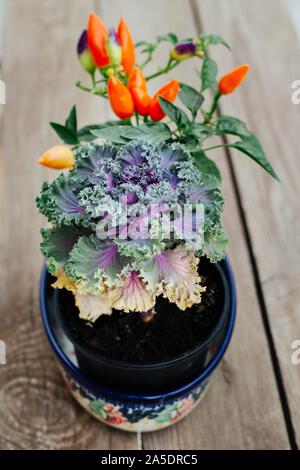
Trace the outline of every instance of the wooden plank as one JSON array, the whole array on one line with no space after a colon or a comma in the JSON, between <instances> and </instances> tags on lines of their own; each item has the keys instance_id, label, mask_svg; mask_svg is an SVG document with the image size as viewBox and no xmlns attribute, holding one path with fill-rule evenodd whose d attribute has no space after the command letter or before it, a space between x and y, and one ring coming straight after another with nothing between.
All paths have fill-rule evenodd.
<instances>
[{"instance_id":1,"label":"wooden plank","mask_svg":"<svg viewBox=\"0 0 300 470\"><path fill-rule=\"evenodd\" d=\"M2 63L4 48L4 24L5 4L5 0L0 0L0 80L4 80L3 75L2 67ZM1 138L1 125L4 106L2 103L2 97L0 97L0 140Z\"/></svg>"},{"instance_id":2,"label":"wooden plank","mask_svg":"<svg viewBox=\"0 0 300 470\"><path fill-rule=\"evenodd\" d=\"M0 385L0 449L136 449L136 436L115 431L99 423L82 410L71 398L63 384L42 328L38 302L38 283L42 260L39 250L41 217L37 213L34 200L43 179L57 176L35 165L35 161L41 152L58 141L48 124L50 120L63 121L74 102L78 104L80 123L102 121L104 117L102 104L94 97L89 97L75 88L74 83L76 79L84 76L76 59L75 49L77 40L83 28L89 12L93 9L93 1L55 0L28 0L24 2L10 0L7 4L4 67L4 73L8 90L8 97L4 115L2 180L3 186L2 213L0 237L1 251L0 268L1 284L0 289L1 339L7 341L7 365L1 366Z\"/></svg>"},{"instance_id":3,"label":"wooden plank","mask_svg":"<svg viewBox=\"0 0 300 470\"><path fill-rule=\"evenodd\" d=\"M289 444L272 369L266 338L264 332L255 290L248 256L231 181L224 155L220 152L217 157L224 174L224 191L227 202L225 218L226 229L231 239L229 253L235 273L237 282L239 311L236 328L232 344L211 389L201 405L187 418L175 426L162 431L143 435L143 444L145 449L221 449L288 448ZM136 0L114 0L109 2L100 2L99 10L106 23L116 25L119 17L124 15L136 40L150 39L159 34L173 31L183 38L195 33L193 14L187 1L184 5L180 0L165 1L155 0L140 2ZM184 62L172 75L191 84L197 83L192 64L188 68ZM169 46L162 46L161 51L167 52ZM153 91L158 85L158 81L154 81Z\"/></svg>"},{"instance_id":4,"label":"wooden plank","mask_svg":"<svg viewBox=\"0 0 300 470\"><path fill-rule=\"evenodd\" d=\"M5 15L6 1L4 0L0 0L0 66L3 55L4 49L4 21Z\"/></svg>"},{"instance_id":5,"label":"wooden plank","mask_svg":"<svg viewBox=\"0 0 300 470\"><path fill-rule=\"evenodd\" d=\"M297 34L299 40L300 34L300 5L298 1L299 0L287 0L284 4L285 8L286 7L289 14L294 27L295 31Z\"/></svg>"},{"instance_id":6,"label":"wooden plank","mask_svg":"<svg viewBox=\"0 0 300 470\"><path fill-rule=\"evenodd\" d=\"M242 204L246 218L262 288L266 308L288 399L293 425L289 421L288 408L286 412L291 441L293 438L293 426L298 446L300 445L300 379L299 366L293 364L291 358L293 341L299 338L300 320L299 284L300 280L299 197L299 129L300 107L291 102L291 83L300 77L300 66L297 58L300 51L299 38L296 34L285 2L278 0L253 1L241 0L218 1L212 2L200 0L198 4L200 8L204 28L222 34L234 48L232 54L215 50L215 55L221 63L221 73L244 61L252 64L252 70L247 81L236 94L222 100L221 107L223 113L236 115L246 120L262 141L267 154L282 180L282 184L277 183L250 161L234 153L232 160L237 177Z\"/></svg>"},{"instance_id":7,"label":"wooden plank","mask_svg":"<svg viewBox=\"0 0 300 470\"><path fill-rule=\"evenodd\" d=\"M0 0L0 80L4 80L2 64L3 53L4 25L4 18L5 4L5 0ZM3 163L2 152L2 127L4 107L4 103L3 105L0 96L0 212L2 205L1 203L2 199L2 195L3 183L2 185L3 178L2 161ZM0 213L0 220L1 218L1 211ZM0 281L1 283L1 276ZM1 250L1 244L0 247Z\"/></svg>"},{"instance_id":8,"label":"wooden plank","mask_svg":"<svg viewBox=\"0 0 300 470\"><path fill-rule=\"evenodd\" d=\"M3 137L2 133L3 123L3 114L5 106L4 104L1 104L3 102L0 96L0 220L4 220L3 217L3 183L4 179L3 156L3 151L2 147L3 143ZM3 20L4 16L5 4L5 0L0 0L0 80L4 80L2 63L3 51L4 26L4 22ZM3 279L2 275L3 273L0 268L0 285L4 284L2 281ZM2 241L0 236L0 254L4 248Z\"/></svg>"}]
</instances>

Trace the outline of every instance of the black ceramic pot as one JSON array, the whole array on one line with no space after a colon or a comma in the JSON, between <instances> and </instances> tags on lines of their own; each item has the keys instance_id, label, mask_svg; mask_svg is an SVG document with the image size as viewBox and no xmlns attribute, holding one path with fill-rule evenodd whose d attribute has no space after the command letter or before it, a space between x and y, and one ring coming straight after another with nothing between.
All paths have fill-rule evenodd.
<instances>
[{"instance_id":1,"label":"black ceramic pot","mask_svg":"<svg viewBox=\"0 0 300 470\"><path fill-rule=\"evenodd\" d=\"M181 386L201 372L214 357L224 339L232 313L235 308L235 289L232 275L227 259L219 263L209 265L217 282L218 289L221 290L223 300L218 322L205 340L199 342L197 346L181 355L165 361L155 363L135 364L110 358L89 347L77 338L75 338L66 321L63 312L66 307L75 309L73 295L67 291L50 288L53 279L50 274L46 275L45 285L46 291L45 293L47 308L55 311L55 316L67 337L73 344L80 369L89 377L100 384L125 393L162 393L167 390Z\"/></svg>"}]
</instances>

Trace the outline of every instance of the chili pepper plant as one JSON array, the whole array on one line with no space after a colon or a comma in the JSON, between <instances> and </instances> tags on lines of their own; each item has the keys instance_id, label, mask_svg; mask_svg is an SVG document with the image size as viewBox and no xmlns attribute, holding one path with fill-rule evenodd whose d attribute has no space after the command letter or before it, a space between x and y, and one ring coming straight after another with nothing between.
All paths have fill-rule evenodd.
<instances>
[{"instance_id":1,"label":"chili pepper plant","mask_svg":"<svg viewBox=\"0 0 300 470\"><path fill-rule=\"evenodd\" d=\"M53 287L70 291L78 309L73 311L81 325L88 325L89 335L100 334L105 355L110 346L113 351L130 321L130 332L141 336L134 338L133 343L144 342L150 351L147 333L159 353L148 356L139 349L135 360L160 360L159 346L153 335L160 330L153 325L164 323L164 312L168 311L167 330L176 330L175 322L179 321L179 337L185 334L184 321L195 327L191 317L203 316L210 302L206 295L214 295L209 277L201 271L201 264L218 263L224 258L228 239L222 227L221 219L224 203L221 191L221 175L214 160L219 148L231 146L252 159L273 177L278 179L257 138L242 121L235 117L216 114L218 103L236 90L247 75L250 66L243 64L219 77L217 65L207 54L211 45L230 49L224 39L217 35L201 34L194 38L180 39L173 33L158 36L153 42L142 41L134 43L124 19L115 28L108 29L94 12L89 18L87 28L81 35L77 47L78 59L85 70L90 83L76 82L78 88L108 102L116 116L115 120L78 127L76 107L72 108L64 124L52 122L51 126L63 142L44 153L38 161L43 166L64 171L52 182L45 182L37 199L37 207L50 223L50 227L42 230L41 250L46 259L47 269L55 279ZM199 85L194 87L176 80L176 68L190 60L197 69ZM157 70L151 68L153 57L162 43L169 43L169 54L163 66ZM148 82L160 76L169 76L152 97L148 91ZM190 211L183 228L182 223L182 209L188 207ZM209 144L214 136L222 137L219 145ZM195 344L189 344L190 332L181 353ZM235 142L227 143L228 134L237 137ZM180 341L172 342L175 356ZM136 49L144 60L137 64ZM118 325L119 333L115 334L114 325ZM107 346L107 336L113 345ZM202 208L197 216L197 207Z\"/></svg>"}]
</instances>

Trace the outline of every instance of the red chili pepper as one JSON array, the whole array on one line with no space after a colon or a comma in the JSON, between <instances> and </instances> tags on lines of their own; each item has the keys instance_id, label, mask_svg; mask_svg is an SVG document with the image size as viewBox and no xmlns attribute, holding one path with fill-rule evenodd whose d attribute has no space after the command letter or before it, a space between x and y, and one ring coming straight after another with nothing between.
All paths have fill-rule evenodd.
<instances>
[{"instance_id":1,"label":"red chili pepper","mask_svg":"<svg viewBox=\"0 0 300 470\"><path fill-rule=\"evenodd\" d=\"M98 67L105 67L110 64L110 60L107 51L106 45L108 37L108 32L104 24L100 18L94 13L92 13L89 18L88 25L88 45L91 53L94 59L95 63Z\"/></svg>"},{"instance_id":2,"label":"red chili pepper","mask_svg":"<svg viewBox=\"0 0 300 470\"><path fill-rule=\"evenodd\" d=\"M248 72L250 67L248 64L244 64L234 69L228 73L221 77L220 81L219 79L218 87L221 94L229 94L235 91L235 90L241 83L246 76Z\"/></svg>"},{"instance_id":3,"label":"red chili pepper","mask_svg":"<svg viewBox=\"0 0 300 470\"><path fill-rule=\"evenodd\" d=\"M119 40L122 50L122 65L124 68L126 74L128 75L130 74L135 63L135 50L133 41L127 25L124 19L122 17L118 26L117 32L117 36Z\"/></svg>"},{"instance_id":4,"label":"red chili pepper","mask_svg":"<svg viewBox=\"0 0 300 470\"><path fill-rule=\"evenodd\" d=\"M178 80L172 80L157 91L152 100L149 107L149 115L153 121L157 121L161 120L165 115L160 106L158 98L161 96L170 102L174 101L179 91L180 86Z\"/></svg>"},{"instance_id":5,"label":"red chili pepper","mask_svg":"<svg viewBox=\"0 0 300 470\"><path fill-rule=\"evenodd\" d=\"M108 95L111 106L114 112L119 118L124 119L130 118L134 112L134 105L132 97L130 91L126 87L120 80L115 77L111 76L108 81Z\"/></svg>"}]
</instances>

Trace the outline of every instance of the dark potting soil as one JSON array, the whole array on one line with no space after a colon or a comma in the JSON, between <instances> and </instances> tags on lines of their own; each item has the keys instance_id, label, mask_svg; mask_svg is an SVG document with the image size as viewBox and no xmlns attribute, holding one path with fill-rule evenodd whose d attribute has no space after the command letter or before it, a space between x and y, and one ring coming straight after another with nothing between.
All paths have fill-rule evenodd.
<instances>
[{"instance_id":1,"label":"dark potting soil","mask_svg":"<svg viewBox=\"0 0 300 470\"><path fill-rule=\"evenodd\" d=\"M138 313L126 313L114 310L111 316L103 315L97 320L93 324L79 318L79 312L74 303L73 295L69 292L65 291L62 309L67 326L72 332L72 336L87 346L107 357L133 363L148 363L164 361L180 355L192 349L209 336L219 319L222 311L224 296L222 285L214 267L207 262L201 259L199 271L202 281L202 285L206 286L206 291L202 295L202 302L184 311L180 310L177 306L161 296L157 298L156 309L156 314L149 322L144 322Z\"/></svg>"}]
</instances>

